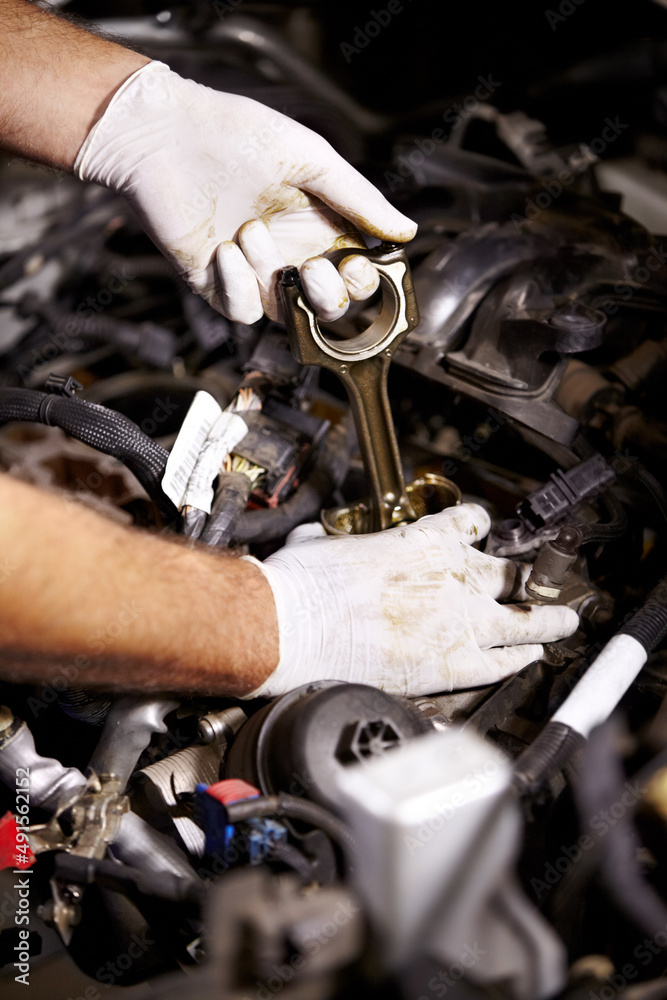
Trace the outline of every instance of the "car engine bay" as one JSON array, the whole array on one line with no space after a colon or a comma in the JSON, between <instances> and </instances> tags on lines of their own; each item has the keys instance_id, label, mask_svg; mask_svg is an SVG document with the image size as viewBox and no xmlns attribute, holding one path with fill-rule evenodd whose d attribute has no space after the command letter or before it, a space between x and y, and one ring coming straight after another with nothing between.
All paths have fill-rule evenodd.
<instances>
[{"instance_id":1,"label":"car engine bay","mask_svg":"<svg viewBox=\"0 0 667 1000\"><path fill-rule=\"evenodd\" d=\"M333 12L322 7L215 0L167 10L114 5L98 25L199 82L260 100L320 133L420 226L411 244L368 247L389 275L378 294L317 334L336 364L303 348L308 312L282 326L266 318L251 326L229 322L193 293L155 248L124 201L103 188L11 159L0 164L0 470L90 507L114 521L263 559L282 546L292 529L321 520L332 533L385 528L396 522L368 499L374 475L398 478L412 517L473 500L492 517L484 552L532 564L528 601L567 604L580 616L576 634L545 646L544 657L499 684L408 699L362 684L314 683L270 701L107 692L87 686L85 654L51 684L1 684L0 731L0 848L16 810L18 768L30 775L30 944L21 945L10 881L0 904L0 983L14 981L16 950L29 949L34 969L58 947L90 979L91 999L120 987L165 1000L370 997L522 1000L667 997L667 661L667 408L667 12L648 3L635 40L601 38L568 54L564 40L511 82L478 61L459 87L409 86L419 55L414 52L381 103L374 100L362 59L380 62L390 32L429 33L408 3ZM201 408L187 444L224 414L242 416L247 432L213 469L209 510L163 478L187 414ZM382 440L352 388L353 345L361 345L391 312L377 345L398 447ZM587 15L583 0L566 1L538 18L546 35L567 31ZM387 305L388 287L403 293L404 327ZM284 275L284 302L299 298L298 276ZM48 998L69 995L52 981ZM261 155L261 135L245 156ZM103 632L89 646L104 651Z\"/></svg>"}]
</instances>

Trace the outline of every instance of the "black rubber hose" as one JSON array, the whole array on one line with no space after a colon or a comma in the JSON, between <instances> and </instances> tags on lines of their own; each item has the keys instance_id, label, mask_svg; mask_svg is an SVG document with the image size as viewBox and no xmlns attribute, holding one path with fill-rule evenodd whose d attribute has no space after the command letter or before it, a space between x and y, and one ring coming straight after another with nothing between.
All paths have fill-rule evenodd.
<instances>
[{"instance_id":1,"label":"black rubber hose","mask_svg":"<svg viewBox=\"0 0 667 1000\"><path fill-rule=\"evenodd\" d=\"M532 795L569 762L572 757L586 742L583 736L569 725L559 721L549 721L534 741L521 755L515 763L514 785L522 795ZM660 645L667 635L667 576L650 592L644 605L615 634L628 634L642 645L648 654Z\"/></svg>"},{"instance_id":2,"label":"black rubber hose","mask_svg":"<svg viewBox=\"0 0 667 1000\"><path fill-rule=\"evenodd\" d=\"M351 419L346 415L330 432L310 475L289 499L274 509L265 509L245 512L239 519L234 532L234 539L240 543L264 542L283 537L298 525L318 518L323 503L342 483L348 470L352 452L356 442Z\"/></svg>"},{"instance_id":3,"label":"black rubber hose","mask_svg":"<svg viewBox=\"0 0 667 1000\"><path fill-rule=\"evenodd\" d=\"M578 750L584 746L586 741L582 735L563 723L556 722L547 724L532 743L522 752L515 764L514 777L514 785L521 795L532 795L563 768Z\"/></svg>"},{"instance_id":4,"label":"black rubber hose","mask_svg":"<svg viewBox=\"0 0 667 1000\"><path fill-rule=\"evenodd\" d=\"M627 523L627 518L623 506L612 491L608 489L596 499L605 507L609 518L604 522L575 522L583 535L582 544L597 541L607 541L619 537L625 530Z\"/></svg>"},{"instance_id":5,"label":"black rubber hose","mask_svg":"<svg viewBox=\"0 0 667 1000\"><path fill-rule=\"evenodd\" d=\"M92 859L63 852L56 856L55 871L59 877L86 885L96 883L121 890L125 887L137 890L143 894L166 900L200 907L204 901L205 885L167 871L161 872L159 875L121 864L116 861Z\"/></svg>"},{"instance_id":6,"label":"black rubber hose","mask_svg":"<svg viewBox=\"0 0 667 1000\"><path fill-rule=\"evenodd\" d=\"M629 635L642 645L648 654L660 645L667 635L667 579L663 579L652 591L643 607L628 620L619 630L619 634L625 634Z\"/></svg>"},{"instance_id":7,"label":"black rubber hose","mask_svg":"<svg viewBox=\"0 0 667 1000\"><path fill-rule=\"evenodd\" d=\"M659 481L647 469L637 462L632 464L630 468L624 475L629 479L641 485L654 501L663 519L667 524L667 493Z\"/></svg>"},{"instance_id":8,"label":"black rubber hose","mask_svg":"<svg viewBox=\"0 0 667 1000\"><path fill-rule=\"evenodd\" d=\"M304 854L292 845L285 843L278 842L271 849L269 857L272 860L279 861L293 869L300 877L302 884L307 885L313 881L313 875L312 866Z\"/></svg>"},{"instance_id":9,"label":"black rubber hose","mask_svg":"<svg viewBox=\"0 0 667 1000\"><path fill-rule=\"evenodd\" d=\"M240 801L227 805L228 822L233 825L253 818L269 816L282 817L304 822L321 830L340 846L352 852L355 850L355 841L347 826L329 811L316 803L293 796L281 793L274 796L266 796Z\"/></svg>"},{"instance_id":10,"label":"black rubber hose","mask_svg":"<svg viewBox=\"0 0 667 1000\"><path fill-rule=\"evenodd\" d=\"M27 293L20 302L18 309L19 315L39 317L66 345L70 337L90 338L112 344L120 350L128 352L147 364L160 368L169 368L176 353L178 342L174 332L149 321L136 324L112 316L100 314L81 315L63 310L59 305L39 298L33 293Z\"/></svg>"},{"instance_id":11,"label":"black rubber hose","mask_svg":"<svg viewBox=\"0 0 667 1000\"><path fill-rule=\"evenodd\" d=\"M161 483L169 453L147 435L132 421L120 413L99 405L75 398L68 398L28 389L0 388L0 424L17 421L37 422L59 427L73 437L92 447L121 461L135 476L166 517L173 518L177 513L175 507L162 490Z\"/></svg>"}]
</instances>

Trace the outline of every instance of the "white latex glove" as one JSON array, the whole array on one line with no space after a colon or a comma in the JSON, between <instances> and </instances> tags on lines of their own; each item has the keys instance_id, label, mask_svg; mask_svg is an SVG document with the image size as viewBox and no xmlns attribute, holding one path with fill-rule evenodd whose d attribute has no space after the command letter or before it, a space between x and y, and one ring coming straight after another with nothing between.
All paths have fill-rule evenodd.
<instances>
[{"instance_id":1,"label":"white latex glove","mask_svg":"<svg viewBox=\"0 0 667 1000\"><path fill-rule=\"evenodd\" d=\"M322 137L278 112L245 97L218 92L178 76L162 63L152 62L141 68L120 88L80 149L74 168L82 179L95 181L125 195L150 237L192 288L229 319L252 324L265 312L275 320L279 315L275 284L277 271L287 264L300 266L303 285L310 302L324 321L342 317L351 299L364 300L377 288L379 277L375 268L360 255L345 260L339 270L318 255L329 249L348 246L365 247L358 230L380 239L405 242L414 236L417 226L392 207L374 186L344 160Z\"/></svg>"},{"instance_id":2,"label":"white latex glove","mask_svg":"<svg viewBox=\"0 0 667 1000\"><path fill-rule=\"evenodd\" d=\"M281 657L274 673L248 697L280 695L311 681L326 679L370 684L396 694L416 696L493 683L506 677L543 655L542 643L569 636L578 626L578 614L566 606L499 605L498 600L518 596L528 569L502 558L485 555L471 545L487 534L491 522L483 507L467 503L409 524L366 536L298 537L261 563L248 556L265 574L276 602Z\"/></svg>"}]
</instances>

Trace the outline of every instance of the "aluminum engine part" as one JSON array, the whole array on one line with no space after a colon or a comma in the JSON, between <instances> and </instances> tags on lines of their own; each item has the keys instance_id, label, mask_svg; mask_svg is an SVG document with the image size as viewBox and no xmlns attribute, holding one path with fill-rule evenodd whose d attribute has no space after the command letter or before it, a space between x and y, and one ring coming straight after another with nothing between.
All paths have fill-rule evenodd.
<instances>
[{"instance_id":1,"label":"aluminum engine part","mask_svg":"<svg viewBox=\"0 0 667 1000\"><path fill-rule=\"evenodd\" d=\"M502 981L509 995L524 1000L551 996L564 986L566 972L565 951L559 939L523 895L512 873L520 845L521 816L511 788L512 774L510 763L503 751L470 732L455 729L422 737L388 755L335 775L343 812L358 843L352 878L371 918L384 964L398 971L410 960L411 969L405 973L416 996L419 956L425 960L429 978L437 967L446 968L481 941L484 947L466 971L471 982L479 985Z\"/></svg>"},{"instance_id":2,"label":"aluminum engine part","mask_svg":"<svg viewBox=\"0 0 667 1000\"><path fill-rule=\"evenodd\" d=\"M138 771L132 781L132 797L136 810L154 825L164 829L172 822L187 851L196 856L203 856L205 847L205 833L190 816L179 814L178 796L182 793L192 793L198 783L211 784L218 782L222 756L219 746L212 743L204 746L196 745L182 749L165 759L152 764Z\"/></svg>"},{"instance_id":3,"label":"aluminum engine part","mask_svg":"<svg viewBox=\"0 0 667 1000\"><path fill-rule=\"evenodd\" d=\"M15 720L0 733L0 778L10 787L14 787L17 767L29 768L31 777L30 794L32 804L54 812L65 798L69 799L86 786L86 778L75 768L66 768L58 760L41 757L36 751L32 734L27 725L19 720ZM118 836L111 847L114 855L129 865L158 873L164 869L186 878L194 878L194 873L182 851L167 837L161 834L135 814L127 812L122 817Z\"/></svg>"},{"instance_id":4,"label":"aluminum engine part","mask_svg":"<svg viewBox=\"0 0 667 1000\"><path fill-rule=\"evenodd\" d=\"M107 716L101 736L88 766L98 774L113 774L119 779L120 787L124 789L137 763L138 759L149 743L153 733L163 733L168 730L163 718L181 704L173 699L160 699L130 696L116 698Z\"/></svg>"}]
</instances>

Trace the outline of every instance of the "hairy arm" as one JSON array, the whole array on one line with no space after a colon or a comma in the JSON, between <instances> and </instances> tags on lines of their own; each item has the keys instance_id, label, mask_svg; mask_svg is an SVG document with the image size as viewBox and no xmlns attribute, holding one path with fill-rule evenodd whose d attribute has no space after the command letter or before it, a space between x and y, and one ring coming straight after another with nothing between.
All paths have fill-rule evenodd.
<instances>
[{"instance_id":1,"label":"hairy arm","mask_svg":"<svg viewBox=\"0 0 667 1000\"><path fill-rule=\"evenodd\" d=\"M147 57L89 33L64 19L23 0L0 0L0 149L64 170L71 171L78 152L93 124L101 117L114 93L134 72L150 61Z\"/></svg>"},{"instance_id":2,"label":"hairy arm","mask_svg":"<svg viewBox=\"0 0 667 1000\"><path fill-rule=\"evenodd\" d=\"M126 690L184 690L232 696L246 694L258 687L278 663L278 630L275 606L268 582L252 563L167 541L161 537L116 525L64 496L48 493L0 474L0 677L16 681L64 679L74 685L111 687Z\"/></svg>"}]
</instances>

